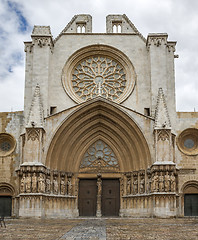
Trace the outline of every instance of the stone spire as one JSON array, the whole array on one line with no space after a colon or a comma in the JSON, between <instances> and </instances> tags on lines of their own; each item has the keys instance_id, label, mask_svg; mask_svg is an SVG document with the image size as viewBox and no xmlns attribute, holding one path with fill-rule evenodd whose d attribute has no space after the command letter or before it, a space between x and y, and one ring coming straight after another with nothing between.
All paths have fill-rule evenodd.
<instances>
[{"instance_id":1,"label":"stone spire","mask_svg":"<svg viewBox=\"0 0 198 240\"><path fill-rule=\"evenodd\" d=\"M170 129L171 127L171 125L170 120L166 103L165 96L164 96L162 88L159 88L157 102L155 114L155 129Z\"/></svg>"},{"instance_id":2,"label":"stone spire","mask_svg":"<svg viewBox=\"0 0 198 240\"><path fill-rule=\"evenodd\" d=\"M28 118L26 127L29 128L35 127L36 128L43 128L43 122L44 118L43 113L43 107L40 94L40 88L39 84L37 84L35 90L32 100L32 101Z\"/></svg>"}]
</instances>

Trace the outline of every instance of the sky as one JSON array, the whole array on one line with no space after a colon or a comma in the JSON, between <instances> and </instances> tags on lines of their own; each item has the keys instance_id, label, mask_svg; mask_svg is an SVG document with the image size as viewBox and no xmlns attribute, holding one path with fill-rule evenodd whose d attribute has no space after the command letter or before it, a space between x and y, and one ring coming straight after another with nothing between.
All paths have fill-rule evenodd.
<instances>
[{"instance_id":1,"label":"sky","mask_svg":"<svg viewBox=\"0 0 198 240\"><path fill-rule=\"evenodd\" d=\"M177 41L176 50L175 54L179 54L179 58L175 60L176 98L176 105L177 111L198 111L198 0L102 0L0 0L0 112L15 111L23 110L24 98L25 66L25 62L24 41L31 41L31 33L34 25L44 25L49 26L55 39L75 14L88 14L92 15L93 27L93 32L100 33L105 32L106 16L110 14L126 14L146 39L149 33L169 33L168 41Z\"/></svg>"}]
</instances>

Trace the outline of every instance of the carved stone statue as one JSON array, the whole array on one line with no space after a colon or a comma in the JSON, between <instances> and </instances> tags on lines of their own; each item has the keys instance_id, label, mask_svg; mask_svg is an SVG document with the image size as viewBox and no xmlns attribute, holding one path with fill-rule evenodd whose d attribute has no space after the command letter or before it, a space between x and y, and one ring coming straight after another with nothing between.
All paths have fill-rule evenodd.
<instances>
[{"instance_id":1,"label":"carved stone statue","mask_svg":"<svg viewBox=\"0 0 198 240\"><path fill-rule=\"evenodd\" d=\"M158 174L156 171L155 174L153 177L152 181L153 191L156 192L159 190L159 181Z\"/></svg>"},{"instance_id":2,"label":"carved stone statue","mask_svg":"<svg viewBox=\"0 0 198 240\"><path fill-rule=\"evenodd\" d=\"M44 193L45 191L45 179L42 173L40 173L38 179L38 192Z\"/></svg>"},{"instance_id":3,"label":"carved stone statue","mask_svg":"<svg viewBox=\"0 0 198 240\"><path fill-rule=\"evenodd\" d=\"M71 177L68 177L67 185L68 195L70 195L71 197L72 193L72 186Z\"/></svg>"},{"instance_id":4,"label":"carved stone statue","mask_svg":"<svg viewBox=\"0 0 198 240\"><path fill-rule=\"evenodd\" d=\"M159 191L162 192L164 191L164 177L162 172L160 172L159 181Z\"/></svg>"},{"instance_id":5,"label":"carved stone statue","mask_svg":"<svg viewBox=\"0 0 198 240\"><path fill-rule=\"evenodd\" d=\"M98 178L97 182L98 192L98 196L101 196L102 192L102 182L101 178Z\"/></svg>"},{"instance_id":6,"label":"carved stone statue","mask_svg":"<svg viewBox=\"0 0 198 240\"><path fill-rule=\"evenodd\" d=\"M61 180L60 185L61 185L60 189L61 195L65 195L65 177L61 177Z\"/></svg>"},{"instance_id":7,"label":"carved stone statue","mask_svg":"<svg viewBox=\"0 0 198 240\"><path fill-rule=\"evenodd\" d=\"M133 193L136 194L138 193L138 181L137 176L134 180L133 185Z\"/></svg>"},{"instance_id":8,"label":"carved stone statue","mask_svg":"<svg viewBox=\"0 0 198 240\"><path fill-rule=\"evenodd\" d=\"M171 191L171 192L175 192L176 190L176 183L174 174L173 171L170 177Z\"/></svg>"},{"instance_id":9,"label":"carved stone statue","mask_svg":"<svg viewBox=\"0 0 198 240\"><path fill-rule=\"evenodd\" d=\"M29 172L26 178L26 184L25 189L26 187L26 192L29 193L31 192L31 176Z\"/></svg>"},{"instance_id":10,"label":"carved stone statue","mask_svg":"<svg viewBox=\"0 0 198 240\"><path fill-rule=\"evenodd\" d=\"M164 181L165 191L168 192L170 191L170 177L167 171L166 174L164 177Z\"/></svg>"},{"instance_id":11,"label":"carved stone statue","mask_svg":"<svg viewBox=\"0 0 198 240\"><path fill-rule=\"evenodd\" d=\"M145 181L144 176L142 176L140 182L140 193L144 193L145 191Z\"/></svg>"},{"instance_id":12,"label":"carved stone statue","mask_svg":"<svg viewBox=\"0 0 198 240\"><path fill-rule=\"evenodd\" d=\"M151 191L151 186L152 180L151 179L151 175L149 173L147 181L147 192L150 193Z\"/></svg>"},{"instance_id":13,"label":"carved stone statue","mask_svg":"<svg viewBox=\"0 0 198 240\"><path fill-rule=\"evenodd\" d=\"M54 194L58 194L58 183L57 178L58 177L54 176L53 183L53 192Z\"/></svg>"},{"instance_id":14,"label":"carved stone statue","mask_svg":"<svg viewBox=\"0 0 198 240\"><path fill-rule=\"evenodd\" d=\"M26 192L25 191L25 183L26 179L25 181L25 176L23 173L23 176L21 180L20 191L22 193Z\"/></svg>"},{"instance_id":15,"label":"carved stone statue","mask_svg":"<svg viewBox=\"0 0 198 240\"><path fill-rule=\"evenodd\" d=\"M37 177L35 172L34 171L32 178L32 192L35 193L37 192Z\"/></svg>"},{"instance_id":16,"label":"carved stone statue","mask_svg":"<svg viewBox=\"0 0 198 240\"><path fill-rule=\"evenodd\" d=\"M131 178L129 176L127 179L127 195L130 195L131 193Z\"/></svg>"},{"instance_id":17,"label":"carved stone statue","mask_svg":"<svg viewBox=\"0 0 198 240\"><path fill-rule=\"evenodd\" d=\"M47 175L46 180L46 193L50 194L51 190L51 184L50 175Z\"/></svg>"}]
</instances>

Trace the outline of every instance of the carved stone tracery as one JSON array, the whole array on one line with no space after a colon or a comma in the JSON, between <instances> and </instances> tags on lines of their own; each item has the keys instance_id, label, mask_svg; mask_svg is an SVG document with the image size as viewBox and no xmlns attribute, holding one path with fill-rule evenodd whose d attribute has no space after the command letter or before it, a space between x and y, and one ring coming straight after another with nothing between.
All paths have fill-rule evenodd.
<instances>
[{"instance_id":1,"label":"carved stone tracery","mask_svg":"<svg viewBox=\"0 0 198 240\"><path fill-rule=\"evenodd\" d=\"M33 141L38 140L39 142L40 133L40 129L31 128L27 128L26 130L27 134L27 142L29 140Z\"/></svg>"},{"instance_id":2,"label":"carved stone tracery","mask_svg":"<svg viewBox=\"0 0 198 240\"><path fill-rule=\"evenodd\" d=\"M165 130L158 130L158 136L157 140L160 141L158 140L165 141L170 139L170 135L169 131Z\"/></svg>"},{"instance_id":3,"label":"carved stone tracery","mask_svg":"<svg viewBox=\"0 0 198 240\"><path fill-rule=\"evenodd\" d=\"M119 166L118 161L112 149L105 143L101 140L98 140L88 148L88 149L84 155L80 166L80 171L89 170L95 171L97 170L99 172L107 170L113 170L117 171L119 170Z\"/></svg>"},{"instance_id":4,"label":"carved stone tracery","mask_svg":"<svg viewBox=\"0 0 198 240\"><path fill-rule=\"evenodd\" d=\"M116 100L124 91L126 87L126 75L125 70L122 65L115 60L109 57L97 55L95 56L89 57L83 60L77 64L73 71L72 78L72 84L74 91L81 99L86 100L91 99L97 96L102 96L105 98L112 100Z\"/></svg>"}]
</instances>

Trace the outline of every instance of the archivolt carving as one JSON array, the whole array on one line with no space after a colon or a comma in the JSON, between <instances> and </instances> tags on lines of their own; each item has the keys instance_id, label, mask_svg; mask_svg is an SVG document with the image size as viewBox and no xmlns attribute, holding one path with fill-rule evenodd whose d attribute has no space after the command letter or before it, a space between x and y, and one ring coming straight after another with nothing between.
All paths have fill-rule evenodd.
<instances>
[{"instance_id":1,"label":"archivolt carving","mask_svg":"<svg viewBox=\"0 0 198 240\"><path fill-rule=\"evenodd\" d=\"M0 196L13 196L15 193L13 186L7 183L1 182L0 185Z\"/></svg>"},{"instance_id":2,"label":"archivolt carving","mask_svg":"<svg viewBox=\"0 0 198 240\"><path fill-rule=\"evenodd\" d=\"M97 141L101 140L111 147L111 148L114 153L119 164L119 170L124 172L127 171L131 171L135 169L145 169L151 164L150 153L147 143L141 131L133 120L129 116L119 109L115 105L111 104L106 100L100 99L96 99L82 105L60 126L51 142L46 159L46 166L52 169L57 169L61 171L72 172L78 172L82 161L86 150L93 144ZM102 158L100 161L97 161L93 164L105 164ZM118 168L113 167L117 171Z\"/></svg>"},{"instance_id":3,"label":"archivolt carving","mask_svg":"<svg viewBox=\"0 0 198 240\"><path fill-rule=\"evenodd\" d=\"M192 180L193 181L189 181L185 183L184 184L182 187L182 189L181 189L184 194L198 194L198 181Z\"/></svg>"}]
</instances>

